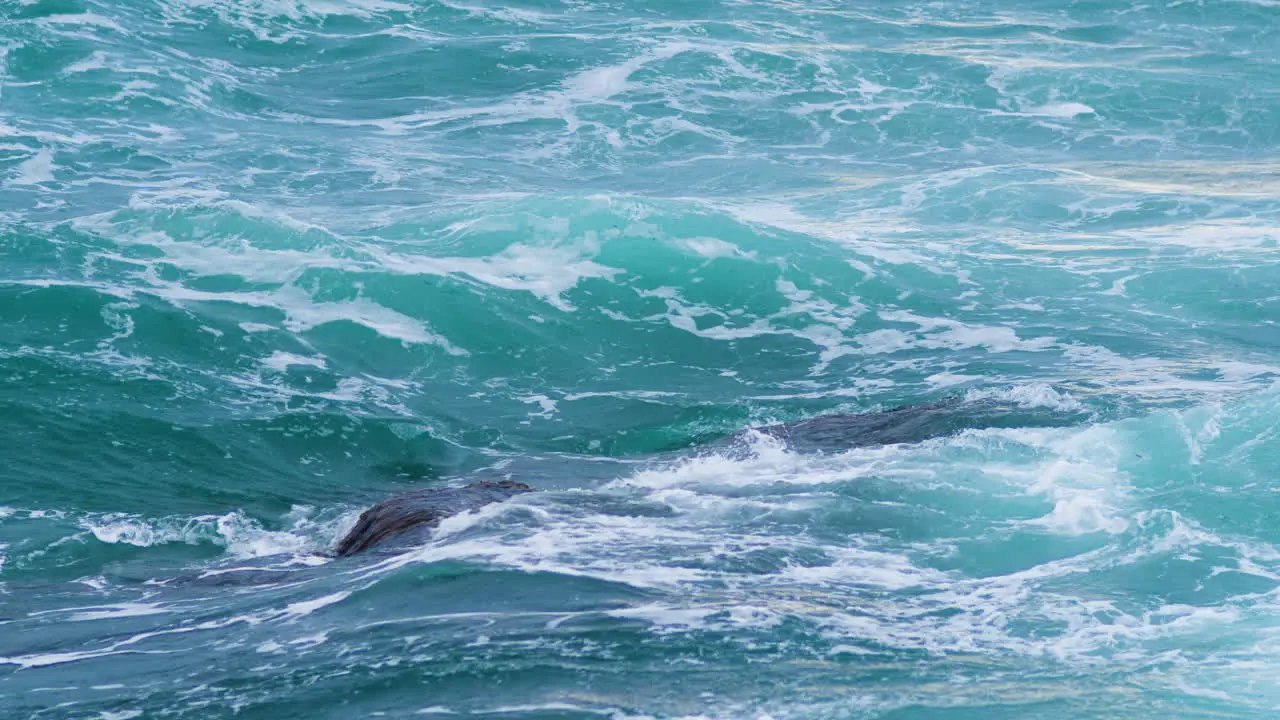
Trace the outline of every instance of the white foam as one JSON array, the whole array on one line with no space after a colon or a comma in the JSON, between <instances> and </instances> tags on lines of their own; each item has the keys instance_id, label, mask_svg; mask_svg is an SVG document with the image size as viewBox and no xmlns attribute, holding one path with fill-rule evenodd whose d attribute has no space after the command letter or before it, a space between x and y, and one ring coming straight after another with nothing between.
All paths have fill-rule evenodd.
<instances>
[{"instance_id":1,"label":"white foam","mask_svg":"<svg viewBox=\"0 0 1280 720\"><path fill-rule=\"evenodd\" d=\"M1067 119L1077 117L1081 115L1097 115L1096 111L1090 106L1075 102L1063 102L1059 103L1050 103L1036 107L1028 111L1027 114Z\"/></svg>"},{"instance_id":2,"label":"white foam","mask_svg":"<svg viewBox=\"0 0 1280 720\"><path fill-rule=\"evenodd\" d=\"M296 366L312 367L322 369L326 368L326 360L322 357L307 357L281 351L275 351L270 357L262 361L263 365L269 369L284 373L289 367Z\"/></svg>"},{"instance_id":3,"label":"white foam","mask_svg":"<svg viewBox=\"0 0 1280 720\"><path fill-rule=\"evenodd\" d=\"M1117 514L1117 510L1110 502L1109 493L1105 490L1081 490L1065 491L1054 489L1055 501L1053 510L1046 516L1027 522L1028 525L1038 525L1060 534L1079 535L1100 532L1118 534L1127 530L1129 526L1128 522Z\"/></svg>"},{"instance_id":4,"label":"white foam","mask_svg":"<svg viewBox=\"0 0 1280 720\"><path fill-rule=\"evenodd\" d=\"M1012 327L972 325L946 318L936 318L921 316L906 310L885 311L878 313L882 319L895 322L918 324L918 337L901 336L899 342L909 347L932 349L962 349L980 347L992 353L1001 353L1013 351L1039 352L1060 346L1052 337L1039 337L1027 340L1020 339Z\"/></svg>"},{"instance_id":5,"label":"white foam","mask_svg":"<svg viewBox=\"0 0 1280 720\"><path fill-rule=\"evenodd\" d=\"M673 398L682 397L683 393L651 390L627 390L625 391L611 391L605 392L599 391L574 393L566 394L562 399L567 402L577 401L583 399L603 397L626 399L655 400L666 398Z\"/></svg>"},{"instance_id":6,"label":"white foam","mask_svg":"<svg viewBox=\"0 0 1280 720\"><path fill-rule=\"evenodd\" d=\"M318 122L348 126L374 126L392 134L402 134L414 129L428 128L447 123L467 122L477 128L546 119L564 121L567 134L571 136L586 128L594 129L611 142L621 145L617 130L598 122L582 122L577 115L577 108L582 105L605 102L633 88L630 76L651 63L672 57L693 46L683 42L663 43L621 63L588 69L566 78L555 90L538 90L519 93L495 104L476 106L463 106L386 118L359 120L327 118ZM550 145L513 150L511 157L526 162L542 161L565 147L565 143L555 143Z\"/></svg>"},{"instance_id":7,"label":"white foam","mask_svg":"<svg viewBox=\"0 0 1280 720\"><path fill-rule=\"evenodd\" d=\"M351 596L351 591L341 591L310 600L291 603L283 610L284 614L294 617L299 617L311 614L322 608L339 603Z\"/></svg>"},{"instance_id":8,"label":"white foam","mask_svg":"<svg viewBox=\"0 0 1280 720\"><path fill-rule=\"evenodd\" d=\"M441 5L467 12L473 15L492 18L506 22L521 24L544 24L552 18L545 13L525 8L511 7L498 7L476 6L454 0L440 0Z\"/></svg>"},{"instance_id":9,"label":"white foam","mask_svg":"<svg viewBox=\"0 0 1280 720\"><path fill-rule=\"evenodd\" d=\"M806 340L821 349L812 370L819 373L837 358L855 352L846 342L845 333L867 309L857 298L845 298L847 304L842 305L816 296L813 291L800 289L788 280L780 279L775 282L776 291L791 302L787 307L767 317L753 317L740 308L727 311L707 305L686 300L677 289L668 287L635 291L642 297L661 298L666 306L666 313L644 317L644 321L663 320L675 328L702 338L723 341L730 341L769 335L786 335ZM797 328L786 319L802 314L815 322ZM699 318L717 317L724 322L699 328ZM609 317L625 321L630 319L607 309L600 310Z\"/></svg>"},{"instance_id":10,"label":"white foam","mask_svg":"<svg viewBox=\"0 0 1280 720\"><path fill-rule=\"evenodd\" d=\"M1110 289L1099 294L1103 295L1126 296L1126 285L1129 282L1142 276L1139 274L1132 274L1120 278L1114 281Z\"/></svg>"},{"instance_id":11,"label":"white foam","mask_svg":"<svg viewBox=\"0 0 1280 720\"><path fill-rule=\"evenodd\" d=\"M94 27L109 29L123 34L127 34L126 30L114 21L96 13L88 12L76 14L63 14L51 15L40 18L35 22L46 25L64 25Z\"/></svg>"},{"instance_id":12,"label":"white foam","mask_svg":"<svg viewBox=\"0 0 1280 720\"><path fill-rule=\"evenodd\" d=\"M191 536L185 530L171 531L160 531L148 524L131 520L115 520L107 519L99 522L87 521L81 523L101 542L112 544L127 544L142 547L147 547L157 544L174 541L184 541Z\"/></svg>"},{"instance_id":13,"label":"white foam","mask_svg":"<svg viewBox=\"0 0 1280 720\"><path fill-rule=\"evenodd\" d=\"M48 147L42 147L35 155L19 164L17 168L17 175L8 181L10 185L35 185L55 181L53 152Z\"/></svg>"},{"instance_id":14,"label":"white foam","mask_svg":"<svg viewBox=\"0 0 1280 720\"><path fill-rule=\"evenodd\" d=\"M166 233L153 231L123 232L105 218L83 218L75 222L79 227L105 235L121 246L138 246L162 251L167 261L196 276L234 275L254 283L291 283L308 270L329 269L356 272L369 269L368 263L334 255L325 248L312 250L272 249L255 247L241 238L212 238L203 242L173 239ZM221 193L202 198L204 202L231 209L243 217L252 218L260 217L302 233L323 229L290 217L279 211L265 211L246 204L220 200ZM155 194L146 202L136 195L130 200L133 207L148 208L160 201L170 202L193 192L190 188L183 187Z\"/></svg>"},{"instance_id":15,"label":"white foam","mask_svg":"<svg viewBox=\"0 0 1280 720\"><path fill-rule=\"evenodd\" d=\"M285 518L292 524L289 530L275 531L267 530L258 522L239 512L233 512L222 515L203 515L186 518L174 517L150 520L135 516L118 514L96 515L81 519L78 524L101 542L147 547L172 543L197 544L208 543L224 546L230 555L244 559L286 555L302 559L326 549L338 535L342 524L351 521L346 516L324 520L314 519L305 508L297 508Z\"/></svg>"},{"instance_id":16,"label":"white foam","mask_svg":"<svg viewBox=\"0 0 1280 720\"><path fill-rule=\"evenodd\" d=\"M948 372L942 372L931 375L925 378L925 382L932 386L939 388L949 387L975 381L981 379L981 376L957 374Z\"/></svg>"},{"instance_id":17,"label":"white foam","mask_svg":"<svg viewBox=\"0 0 1280 720\"><path fill-rule=\"evenodd\" d=\"M90 57L67 66L63 71L64 76L65 75L87 72L107 68L106 55L103 51L94 51Z\"/></svg>"},{"instance_id":18,"label":"white foam","mask_svg":"<svg viewBox=\"0 0 1280 720\"><path fill-rule=\"evenodd\" d=\"M550 703L502 706L472 711L472 714L501 714L524 713L564 712L586 713L604 715L613 715L612 711L585 707L561 702L549 702Z\"/></svg>"},{"instance_id":19,"label":"white foam","mask_svg":"<svg viewBox=\"0 0 1280 720\"><path fill-rule=\"evenodd\" d=\"M1145 226L1137 229L1117 231L1113 234L1118 238L1150 246L1172 245L1184 247L1208 254L1227 252L1256 251L1271 254L1280 238L1280 225L1251 217L1241 218L1205 219L1190 223Z\"/></svg>"},{"instance_id":20,"label":"white foam","mask_svg":"<svg viewBox=\"0 0 1280 720\"><path fill-rule=\"evenodd\" d=\"M35 668L55 665L82 660L103 657L126 653L118 651L113 648L104 650L60 653L38 653L22 656L14 656L10 657L0 656L0 664L16 665L22 668Z\"/></svg>"},{"instance_id":21,"label":"white foam","mask_svg":"<svg viewBox=\"0 0 1280 720\"><path fill-rule=\"evenodd\" d=\"M707 259L741 257L754 260L756 254L752 252L745 252L738 246L732 243L718 238L706 237L686 238L675 241L676 245L694 254Z\"/></svg>"},{"instance_id":22,"label":"white foam","mask_svg":"<svg viewBox=\"0 0 1280 720\"><path fill-rule=\"evenodd\" d=\"M904 221L896 221L882 216L836 220L827 219L819 220L803 215L790 206L776 201L764 201L755 203L728 205L720 208L739 220L752 225L763 225L831 240L852 249L861 256L885 263L899 265L916 265L935 274L951 274L944 266L951 261L943 257L931 257L915 252L907 242L896 243L889 239L871 239L875 237L886 238L917 229L914 225Z\"/></svg>"},{"instance_id":23,"label":"white foam","mask_svg":"<svg viewBox=\"0 0 1280 720\"><path fill-rule=\"evenodd\" d=\"M267 332L277 330L275 326L260 323L244 322L239 324L239 327L247 333L251 333Z\"/></svg>"},{"instance_id":24,"label":"white foam","mask_svg":"<svg viewBox=\"0 0 1280 720\"><path fill-rule=\"evenodd\" d=\"M63 620L70 622L77 622L153 615L171 612L171 610L157 603L123 603L112 605L89 608L75 608L57 611L60 613L65 612L73 613Z\"/></svg>"},{"instance_id":25,"label":"white foam","mask_svg":"<svg viewBox=\"0 0 1280 720\"><path fill-rule=\"evenodd\" d=\"M464 275L483 284L503 289L528 292L561 311L573 311L573 306L562 296L585 279L596 278L611 279L621 271L595 262L588 257L597 250L589 245L577 247L533 246L516 243L490 257L436 257L394 254L374 250L382 269L403 274Z\"/></svg>"},{"instance_id":26,"label":"white foam","mask_svg":"<svg viewBox=\"0 0 1280 720\"><path fill-rule=\"evenodd\" d=\"M996 388L972 389L966 392L965 397L966 402L977 402L985 400L994 400L1011 402L1025 408L1044 408L1070 412L1080 411L1084 409L1083 405L1068 393L1060 392L1049 385L1042 383L1029 383L1006 388Z\"/></svg>"},{"instance_id":27,"label":"white foam","mask_svg":"<svg viewBox=\"0 0 1280 720\"><path fill-rule=\"evenodd\" d=\"M446 338L430 330L424 322L383 306L362 296L342 301L316 301L305 289L289 284L272 291L236 292L217 292L198 290L173 282L162 281L152 273L143 273L148 283L133 287L84 280L18 280L9 282L45 287L58 285L87 287L131 302L139 294L160 297L176 305L195 302L228 302L247 306L277 309L286 315L284 327L294 333L301 333L326 324L345 321L363 326L382 336L409 344L437 345L450 355L465 356L467 351L454 345ZM286 282L308 267L335 267L349 270L363 268L359 263L310 253L249 250L230 252L224 248L175 242L160 233L141 233L130 242L164 249L168 260L199 274L224 274L228 272L242 272L250 278L263 282ZM81 218L76 224L95 233L111 229L100 220ZM248 324L249 331L259 331L268 327L261 324ZM131 265L138 264L134 260L112 256Z\"/></svg>"},{"instance_id":28,"label":"white foam","mask_svg":"<svg viewBox=\"0 0 1280 720\"><path fill-rule=\"evenodd\" d=\"M531 395L518 398L521 402L529 404L537 404L542 412L535 413L531 412L528 416L533 416L549 418L557 412L557 401L553 400L545 395Z\"/></svg>"},{"instance_id":29,"label":"white foam","mask_svg":"<svg viewBox=\"0 0 1280 720\"><path fill-rule=\"evenodd\" d=\"M173 23L198 23L203 16L197 13L213 12L222 23L251 33L261 41L282 43L307 36L292 24L281 20L297 22L310 18L320 20L330 16L347 16L362 19L370 19L396 13L411 12L412 5L391 0L349 0L342 2L329 0L254 0L246 2L223 0L183 0L179 2L165 2L160 7L165 19Z\"/></svg>"},{"instance_id":30,"label":"white foam","mask_svg":"<svg viewBox=\"0 0 1280 720\"><path fill-rule=\"evenodd\" d=\"M693 608L675 607L658 603L644 605L609 611L605 613L612 617L631 619L642 619L659 628L701 629L707 627L707 618L717 613L719 609L712 607L697 607Z\"/></svg>"},{"instance_id":31,"label":"white foam","mask_svg":"<svg viewBox=\"0 0 1280 720\"><path fill-rule=\"evenodd\" d=\"M301 289L290 286L271 293L230 293L224 294L197 292L175 287L153 292L174 301L210 300L239 302L255 306L277 307L288 315L284 326L294 333L301 333L326 324L345 321L360 325L384 337L410 344L438 345L450 355L461 356L468 354L466 350L455 346L442 336L430 331L423 322L414 319L362 297L346 301L316 302Z\"/></svg>"},{"instance_id":32,"label":"white foam","mask_svg":"<svg viewBox=\"0 0 1280 720\"><path fill-rule=\"evenodd\" d=\"M864 353L873 355L894 353L914 347L915 339L903 331L892 329L882 329L861 335L856 338Z\"/></svg>"},{"instance_id":33,"label":"white foam","mask_svg":"<svg viewBox=\"0 0 1280 720\"><path fill-rule=\"evenodd\" d=\"M509 501L447 518L440 523L436 534L440 541L386 562L383 567L395 567L414 562L436 562L449 559L479 559L528 572L550 572L567 575L599 578L646 588L679 586L705 577L707 573L689 568L672 567L636 555L628 562L620 562L625 553L637 551L647 556L665 544L699 537L694 532L656 526L642 518L607 516L592 516L588 519L545 519L546 524L535 527L521 537L517 544L494 543L492 538L468 538L469 530L489 524L495 519L518 509L527 513L532 508Z\"/></svg>"},{"instance_id":34,"label":"white foam","mask_svg":"<svg viewBox=\"0 0 1280 720\"><path fill-rule=\"evenodd\" d=\"M673 57L692 48L690 44L678 42L664 44L616 65L599 67L583 71L571 76L563 82L566 97L575 101L602 100L615 96L631 88L629 81L630 76L652 62Z\"/></svg>"},{"instance_id":35,"label":"white foam","mask_svg":"<svg viewBox=\"0 0 1280 720\"><path fill-rule=\"evenodd\" d=\"M781 578L807 587L820 586L844 587L855 586L876 588L887 591L935 587L950 580L947 574L933 569L917 567L903 554L877 551L866 548L823 548L833 560L832 564L817 566L789 566L780 573Z\"/></svg>"},{"instance_id":36,"label":"white foam","mask_svg":"<svg viewBox=\"0 0 1280 720\"><path fill-rule=\"evenodd\" d=\"M53 653L38 653L22 656L0 657L0 664L10 664L25 668L41 667L125 654L153 654L160 655L176 652L171 650L150 650L134 647L152 638L221 629L240 624L257 625L266 622L291 622L311 614L325 607L341 602L351 595L351 591L341 591L310 600L294 602L281 609L273 609L252 613L236 615L139 633L97 649L75 652ZM327 631L312 635L296 638L286 643L293 646L310 646L325 642L327 638Z\"/></svg>"}]
</instances>

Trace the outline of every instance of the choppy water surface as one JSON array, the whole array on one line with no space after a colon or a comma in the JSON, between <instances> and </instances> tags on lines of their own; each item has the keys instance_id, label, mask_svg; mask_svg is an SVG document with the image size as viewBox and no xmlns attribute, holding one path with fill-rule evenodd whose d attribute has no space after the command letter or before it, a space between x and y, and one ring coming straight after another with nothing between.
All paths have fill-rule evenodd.
<instances>
[{"instance_id":1,"label":"choppy water surface","mask_svg":"<svg viewBox=\"0 0 1280 720\"><path fill-rule=\"evenodd\" d=\"M0 709L4 718L348 718L459 714L501 718L1264 718L1280 713L1280 264L1280 5L1267 1L990 0L931 2L401 2L390 0L5 0L0 5ZM329 560L322 556L365 506L408 488L507 475L543 490L446 521L430 545L398 557ZM712 442L751 426L949 398L968 408L990 400L1010 409L1007 421L917 443L804 455L762 436Z\"/></svg>"}]
</instances>

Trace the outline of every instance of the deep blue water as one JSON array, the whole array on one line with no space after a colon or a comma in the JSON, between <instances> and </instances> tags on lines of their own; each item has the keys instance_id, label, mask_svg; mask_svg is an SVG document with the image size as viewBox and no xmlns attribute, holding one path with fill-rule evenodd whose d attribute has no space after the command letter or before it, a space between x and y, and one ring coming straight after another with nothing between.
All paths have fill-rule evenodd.
<instances>
[{"instance_id":1,"label":"deep blue water","mask_svg":"<svg viewBox=\"0 0 1280 720\"><path fill-rule=\"evenodd\" d=\"M1280 6L1270 0L827 2L400 2L392 0L0 0L0 717L46 719L431 717L949 720L1280 717ZM540 491L447 520L427 546L399 556L332 560L323 555L367 506L397 492L479 477L521 479ZM839 412L867 412L955 397L951 433L922 441L810 455L742 429ZM966 413L993 401L1009 414L993 428Z\"/></svg>"}]
</instances>

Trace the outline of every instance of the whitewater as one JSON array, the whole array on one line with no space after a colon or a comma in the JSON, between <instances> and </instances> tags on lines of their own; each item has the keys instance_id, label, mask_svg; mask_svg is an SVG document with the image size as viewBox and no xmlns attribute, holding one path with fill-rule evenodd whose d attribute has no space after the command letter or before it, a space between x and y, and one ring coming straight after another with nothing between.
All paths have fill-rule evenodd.
<instances>
[{"instance_id":1,"label":"whitewater","mask_svg":"<svg viewBox=\"0 0 1280 720\"><path fill-rule=\"evenodd\" d=\"M1280 4L1266 0L686 0L0 0L0 717L41 719L482 717L498 719L907 720L1270 718L1280 713ZM329 552L365 508L406 490L509 478L537 490L444 520L425 544L399 554L334 559ZM927 439L806 452L752 428L941 402L947 431Z\"/></svg>"}]
</instances>

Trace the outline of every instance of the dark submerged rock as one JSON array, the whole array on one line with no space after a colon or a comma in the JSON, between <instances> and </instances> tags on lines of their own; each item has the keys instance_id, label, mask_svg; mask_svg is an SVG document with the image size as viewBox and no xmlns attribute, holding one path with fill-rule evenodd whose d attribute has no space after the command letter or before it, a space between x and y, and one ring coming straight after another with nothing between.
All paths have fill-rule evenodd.
<instances>
[{"instance_id":1,"label":"dark submerged rock","mask_svg":"<svg viewBox=\"0 0 1280 720\"><path fill-rule=\"evenodd\" d=\"M781 440L791 449L798 452L837 451L853 448L919 442L935 437L949 435L970 425L956 412L959 402L947 400L921 405L900 407L887 410L854 414L831 414L800 421L756 428L755 432Z\"/></svg>"},{"instance_id":2,"label":"dark submerged rock","mask_svg":"<svg viewBox=\"0 0 1280 720\"><path fill-rule=\"evenodd\" d=\"M1062 425L1075 419L1072 415L1036 413L1012 403L988 400L966 401L955 397L933 402L857 414L832 414L794 422L757 428L713 443L706 449L715 452L749 452L744 435L753 432L776 438L794 452L842 452L853 448L919 442L972 429ZM463 487L416 490L393 497L365 511L353 529L338 543L334 555L343 557L374 549L394 551L429 541L431 530L444 518L531 491L530 486L514 481L479 481Z\"/></svg>"},{"instance_id":3,"label":"dark submerged rock","mask_svg":"<svg viewBox=\"0 0 1280 720\"><path fill-rule=\"evenodd\" d=\"M456 488L432 488L412 491L393 497L366 510L349 533L338 544L334 553L337 557L344 557L368 550L376 546L389 544L404 545L425 539L422 531L435 527L444 518L508 499L517 494L530 491L530 487L522 483L505 480L501 481L482 481Z\"/></svg>"},{"instance_id":4,"label":"dark submerged rock","mask_svg":"<svg viewBox=\"0 0 1280 720\"><path fill-rule=\"evenodd\" d=\"M793 452L838 452L855 448L922 442L934 438L951 436L967 430L1022 427L1048 427L1064 425L1079 419L1071 414L1034 412L1011 403L990 400L966 401L954 397L939 401L865 413L824 415L801 421L757 428L753 431L779 439Z\"/></svg>"}]
</instances>

